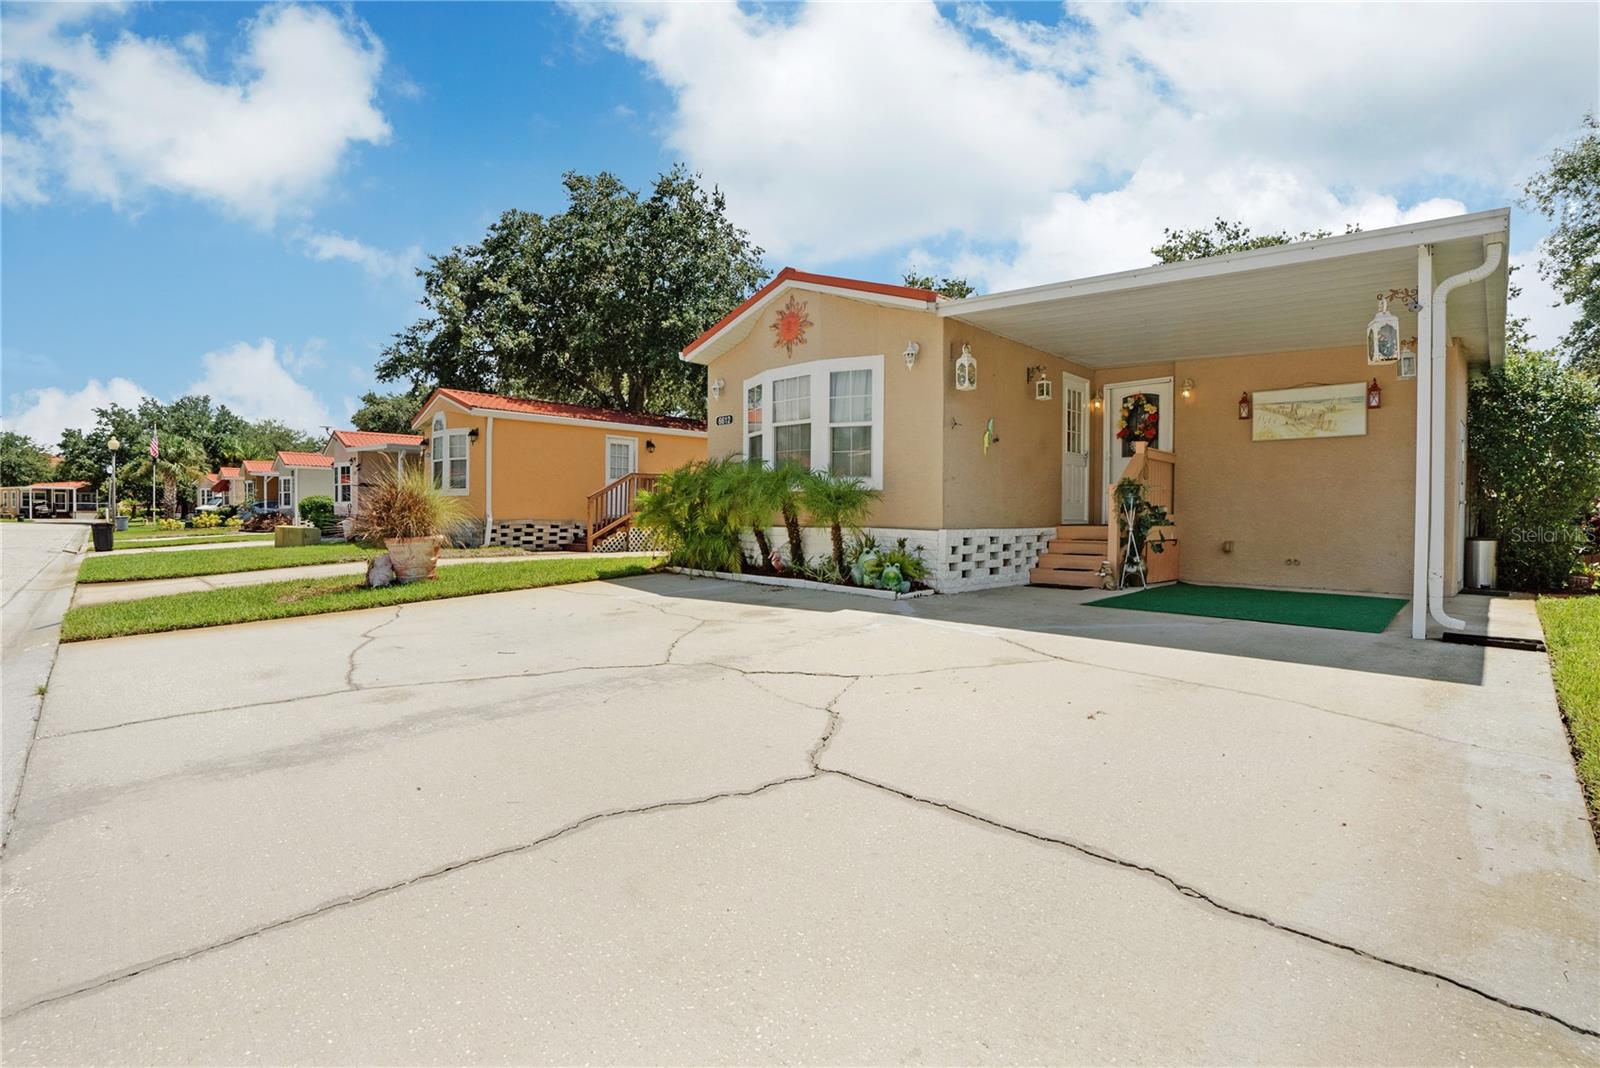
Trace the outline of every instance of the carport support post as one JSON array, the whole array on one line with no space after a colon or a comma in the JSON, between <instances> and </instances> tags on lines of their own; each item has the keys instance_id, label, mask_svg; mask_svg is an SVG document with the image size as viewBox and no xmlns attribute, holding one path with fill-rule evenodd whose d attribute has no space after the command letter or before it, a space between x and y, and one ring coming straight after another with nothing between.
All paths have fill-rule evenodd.
<instances>
[{"instance_id":1,"label":"carport support post","mask_svg":"<svg viewBox=\"0 0 1600 1068\"><path fill-rule=\"evenodd\" d=\"M1427 597L1429 572L1432 388L1432 315L1433 279L1431 246L1421 244L1418 248L1417 284L1419 307L1417 314L1417 355L1415 448L1413 577L1411 610L1413 639L1426 639L1428 614Z\"/></svg>"}]
</instances>

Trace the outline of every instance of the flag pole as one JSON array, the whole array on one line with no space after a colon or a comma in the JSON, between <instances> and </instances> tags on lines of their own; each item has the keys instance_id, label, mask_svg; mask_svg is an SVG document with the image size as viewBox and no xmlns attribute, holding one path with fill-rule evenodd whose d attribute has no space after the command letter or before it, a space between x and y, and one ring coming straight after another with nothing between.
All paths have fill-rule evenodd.
<instances>
[{"instance_id":1,"label":"flag pole","mask_svg":"<svg viewBox=\"0 0 1600 1068\"><path fill-rule=\"evenodd\" d=\"M157 424L153 422L152 427L152 435L150 453L152 464L152 499L150 517L153 524L156 518L156 494L157 464L159 453Z\"/></svg>"}]
</instances>

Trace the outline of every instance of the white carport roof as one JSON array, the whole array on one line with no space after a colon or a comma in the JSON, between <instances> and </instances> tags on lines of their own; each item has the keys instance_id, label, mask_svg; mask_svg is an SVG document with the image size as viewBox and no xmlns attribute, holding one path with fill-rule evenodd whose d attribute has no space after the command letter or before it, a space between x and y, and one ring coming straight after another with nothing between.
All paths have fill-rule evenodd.
<instances>
[{"instance_id":1,"label":"white carport roof","mask_svg":"<svg viewBox=\"0 0 1600 1068\"><path fill-rule=\"evenodd\" d=\"M1111 367L1163 361L1363 344L1378 292L1417 286L1418 245L1432 245L1434 283L1482 263L1486 243L1508 241L1509 210L1500 209L1448 218L943 302L938 312L1087 367ZM1470 360L1498 363L1503 355L1507 290L1505 257L1484 282L1457 289L1448 302L1448 334L1460 339ZM1405 337L1416 334L1416 314L1391 304Z\"/></svg>"}]
</instances>

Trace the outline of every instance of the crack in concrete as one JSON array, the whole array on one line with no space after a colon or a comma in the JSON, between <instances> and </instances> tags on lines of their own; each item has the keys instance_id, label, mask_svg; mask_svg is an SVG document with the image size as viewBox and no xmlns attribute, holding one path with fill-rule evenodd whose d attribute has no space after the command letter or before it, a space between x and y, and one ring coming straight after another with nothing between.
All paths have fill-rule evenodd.
<instances>
[{"instance_id":1,"label":"crack in concrete","mask_svg":"<svg viewBox=\"0 0 1600 1068\"><path fill-rule=\"evenodd\" d=\"M361 635L362 640L351 649L347 659L347 669L345 675L346 690L354 692L363 689L354 679L357 656L375 640L379 631L397 621L405 606L400 605L395 607L393 614L387 619L370 628Z\"/></svg>"},{"instance_id":2,"label":"crack in concrete","mask_svg":"<svg viewBox=\"0 0 1600 1068\"><path fill-rule=\"evenodd\" d=\"M600 822L623 817L701 806L723 800L752 797L773 788L816 779L820 773L814 770L805 774L768 780L752 787L724 791L689 799L678 799L602 811L578 818L532 840L461 859L396 882L370 888L234 934L205 945L151 959L73 986L34 997L0 1015L0 1020L10 1020L23 1013L62 1000L89 994L167 965L188 961L261 935L437 879L463 869L510 856L526 853Z\"/></svg>"},{"instance_id":3,"label":"crack in concrete","mask_svg":"<svg viewBox=\"0 0 1600 1068\"><path fill-rule=\"evenodd\" d=\"M1509 1009L1543 1018L1581 1035L1600 1038L1600 1031L1568 1020L1547 1010L1513 1001L1444 973L1390 958L1369 950L1275 920L1267 916L1222 901L1203 890L1155 867L1119 856L1106 850L1077 841L1015 826L952 803L918 795L849 771L818 767L818 775L833 775L914 803L938 809L967 820L1046 845L1061 847L1110 865L1150 876L1167 884L1179 893L1226 914L1374 962L1447 984Z\"/></svg>"}]
</instances>

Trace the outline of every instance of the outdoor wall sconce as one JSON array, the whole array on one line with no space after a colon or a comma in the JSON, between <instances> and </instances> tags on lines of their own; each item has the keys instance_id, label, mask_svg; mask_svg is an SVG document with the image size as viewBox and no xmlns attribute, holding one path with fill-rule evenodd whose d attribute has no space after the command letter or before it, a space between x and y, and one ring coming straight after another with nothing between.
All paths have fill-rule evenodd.
<instances>
[{"instance_id":1,"label":"outdoor wall sconce","mask_svg":"<svg viewBox=\"0 0 1600 1068\"><path fill-rule=\"evenodd\" d=\"M1397 377L1401 379L1414 379L1417 374L1417 339L1413 337L1401 343L1400 354L1397 371Z\"/></svg>"},{"instance_id":2,"label":"outdoor wall sconce","mask_svg":"<svg viewBox=\"0 0 1600 1068\"><path fill-rule=\"evenodd\" d=\"M711 383L710 389L714 399L720 399L726 387L725 381L721 376Z\"/></svg>"},{"instance_id":3,"label":"outdoor wall sconce","mask_svg":"<svg viewBox=\"0 0 1600 1068\"><path fill-rule=\"evenodd\" d=\"M1395 362L1399 356L1399 321L1388 309L1388 296L1379 294L1378 299L1380 306L1379 310L1367 327L1367 359L1370 366Z\"/></svg>"},{"instance_id":4,"label":"outdoor wall sconce","mask_svg":"<svg viewBox=\"0 0 1600 1068\"><path fill-rule=\"evenodd\" d=\"M1183 399L1191 399L1194 388L1194 382L1192 378L1185 378L1182 383L1181 388L1181 395Z\"/></svg>"},{"instance_id":5,"label":"outdoor wall sconce","mask_svg":"<svg viewBox=\"0 0 1600 1068\"><path fill-rule=\"evenodd\" d=\"M656 450L656 445L653 440L647 439L645 442L645 448L647 453L654 453Z\"/></svg>"},{"instance_id":6,"label":"outdoor wall sconce","mask_svg":"<svg viewBox=\"0 0 1600 1068\"><path fill-rule=\"evenodd\" d=\"M914 341L909 341L903 353L906 368L909 370L913 368L920 352L920 346L918 342Z\"/></svg>"},{"instance_id":7,"label":"outdoor wall sconce","mask_svg":"<svg viewBox=\"0 0 1600 1068\"><path fill-rule=\"evenodd\" d=\"M1027 381L1034 386L1034 398L1039 401L1047 401L1051 399L1053 394L1052 382L1048 376L1048 369L1040 364L1027 368L1026 375Z\"/></svg>"},{"instance_id":8,"label":"outdoor wall sconce","mask_svg":"<svg viewBox=\"0 0 1600 1068\"><path fill-rule=\"evenodd\" d=\"M963 343L955 365L955 388L959 391L972 391L977 389L977 361L971 352L969 344Z\"/></svg>"},{"instance_id":9,"label":"outdoor wall sconce","mask_svg":"<svg viewBox=\"0 0 1600 1068\"><path fill-rule=\"evenodd\" d=\"M1242 392L1238 404L1239 420L1249 420L1251 417L1251 399L1248 392Z\"/></svg>"},{"instance_id":10,"label":"outdoor wall sconce","mask_svg":"<svg viewBox=\"0 0 1600 1068\"><path fill-rule=\"evenodd\" d=\"M1092 411L1098 413L1102 407L1102 398L1097 394L1090 398L1090 407Z\"/></svg>"},{"instance_id":11,"label":"outdoor wall sconce","mask_svg":"<svg viewBox=\"0 0 1600 1068\"><path fill-rule=\"evenodd\" d=\"M478 440L480 435L480 430L477 428L473 428L469 430L468 436L471 442L475 444Z\"/></svg>"},{"instance_id":12,"label":"outdoor wall sconce","mask_svg":"<svg viewBox=\"0 0 1600 1068\"><path fill-rule=\"evenodd\" d=\"M1375 376L1371 381L1366 392L1366 405L1368 409L1377 409L1381 408L1382 398L1382 392Z\"/></svg>"}]
</instances>

